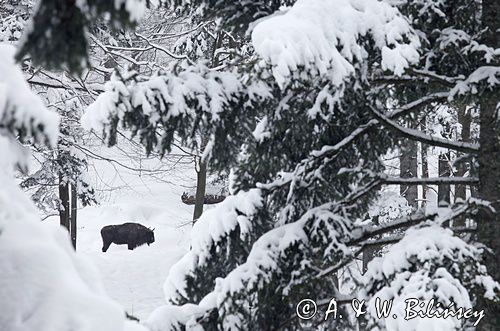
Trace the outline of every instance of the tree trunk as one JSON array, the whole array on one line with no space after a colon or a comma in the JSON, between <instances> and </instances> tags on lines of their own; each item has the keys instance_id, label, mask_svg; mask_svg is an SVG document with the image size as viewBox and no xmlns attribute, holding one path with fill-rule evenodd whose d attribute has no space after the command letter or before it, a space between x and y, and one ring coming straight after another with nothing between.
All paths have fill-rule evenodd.
<instances>
[{"instance_id":1,"label":"tree trunk","mask_svg":"<svg viewBox=\"0 0 500 331\"><path fill-rule=\"evenodd\" d=\"M428 156L427 147L425 144L421 144L421 152L422 172L422 178L429 178ZM427 201L428 185L423 185L422 188L422 208L423 208L427 205Z\"/></svg>"},{"instance_id":2,"label":"tree trunk","mask_svg":"<svg viewBox=\"0 0 500 331\"><path fill-rule=\"evenodd\" d=\"M468 111L466 105L459 107L458 114L458 121L462 128L461 137L461 141L466 142L470 142L470 138L471 134L470 130L471 126L471 120L472 120L470 111ZM455 185L455 202L460 200L465 201L467 197L466 191L467 189L467 185ZM459 177L463 177L466 173L468 171L468 167L466 161L459 161L457 165L457 171L456 175ZM458 227L462 227L466 225L466 217L460 217L453 221L453 225ZM463 154L459 154L459 157L463 156Z\"/></svg>"},{"instance_id":3,"label":"tree trunk","mask_svg":"<svg viewBox=\"0 0 500 331\"><path fill-rule=\"evenodd\" d=\"M417 170L418 166L417 157L417 143L411 140L407 140L403 145L400 158L400 176L403 178L408 178L417 177ZM400 185L400 194L405 197L411 207L416 210L418 207L418 189L416 185L404 186L406 185Z\"/></svg>"},{"instance_id":4,"label":"tree trunk","mask_svg":"<svg viewBox=\"0 0 500 331\"><path fill-rule=\"evenodd\" d=\"M205 162L201 160L200 156L198 173L197 174L197 184L195 206L193 216L193 225L203 212L204 201L205 199L206 184L207 166ZM214 47L212 57L212 69L220 65L217 51L222 44L223 38L222 34L223 33L219 32L214 43ZM203 152L207 142L207 138L202 136L202 145L201 151Z\"/></svg>"},{"instance_id":5,"label":"tree trunk","mask_svg":"<svg viewBox=\"0 0 500 331\"><path fill-rule=\"evenodd\" d=\"M60 225L66 228L69 233L70 229L69 215L70 211L69 192L68 182L64 181L64 177L62 173L59 173L59 196L60 204L59 209Z\"/></svg>"},{"instance_id":6,"label":"tree trunk","mask_svg":"<svg viewBox=\"0 0 500 331\"><path fill-rule=\"evenodd\" d=\"M489 273L496 281L500 281L500 172L500 130L498 124L500 119L496 118L495 109L498 100L492 92L491 94L485 97L481 103L480 122L480 151L478 159L479 167L479 198L490 201L497 212L488 212L483 209L477 214L477 231L478 241L490 248L490 252L485 251L484 256L484 264L487 268ZM481 296L478 310L485 309L485 317L483 325L479 324L479 330L497 330L500 325L500 303L489 302Z\"/></svg>"},{"instance_id":7,"label":"tree trunk","mask_svg":"<svg viewBox=\"0 0 500 331\"><path fill-rule=\"evenodd\" d=\"M427 145L422 143L420 145L421 149L421 153L420 155L421 159L422 171L422 178L429 178L428 152ZM428 191L429 189L428 185L423 184L425 185L422 185L422 199L421 208L425 208L427 204ZM427 124L426 118L424 117L421 121L421 131L424 132L426 128Z\"/></svg>"},{"instance_id":8,"label":"tree trunk","mask_svg":"<svg viewBox=\"0 0 500 331\"><path fill-rule=\"evenodd\" d=\"M78 208L77 193L76 187L73 183L71 186L71 206L70 227L70 233L72 244L75 250L76 250L77 230L77 206Z\"/></svg>"},{"instance_id":9,"label":"tree trunk","mask_svg":"<svg viewBox=\"0 0 500 331\"><path fill-rule=\"evenodd\" d=\"M438 169L439 177L450 177L451 173L449 163L450 154L449 152L443 153L439 155L438 164ZM449 206L450 202L450 197L451 189L449 184L439 184L438 187L438 206Z\"/></svg>"},{"instance_id":10,"label":"tree trunk","mask_svg":"<svg viewBox=\"0 0 500 331\"><path fill-rule=\"evenodd\" d=\"M477 214L477 239L492 250L484 252L483 261L489 273L496 281L500 281L500 162L500 119L495 107L499 101L498 89L483 94L480 104L480 151L478 156L479 170L479 197L491 202L496 211L488 212L483 209ZM483 41L488 47L500 48L497 32L500 27L498 15L500 11L500 2L496 0L483 0L483 24L488 30ZM500 325L500 302L495 303L485 299L483 293L479 293L479 298L476 310L484 309L485 317L478 326L478 330L497 330Z\"/></svg>"},{"instance_id":11,"label":"tree trunk","mask_svg":"<svg viewBox=\"0 0 500 331\"><path fill-rule=\"evenodd\" d=\"M367 267L370 261L374 259L374 257L379 256L381 251L385 245L381 244L376 244L378 245L372 245L365 247L363 251L362 262L362 270L363 274L367 271ZM379 220L379 216L374 216L372 220L372 225L376 226L380 225ZM378 235L375 239L376 240L380 239Z\"/></svg>"},{"instance_id":12,"label":"tree trunk","mask_svg":"<svg viewBox=\"0 0 500 331\"><path fill-rule=\"evenodd\" d=\"M206 182L207 166L205 162L200 159L199 166L197 173L197 186L196 191L195 204L193 218L193 225L203 212L204 203L205 197L206 186Z\"/></svg>"}]
</instances>

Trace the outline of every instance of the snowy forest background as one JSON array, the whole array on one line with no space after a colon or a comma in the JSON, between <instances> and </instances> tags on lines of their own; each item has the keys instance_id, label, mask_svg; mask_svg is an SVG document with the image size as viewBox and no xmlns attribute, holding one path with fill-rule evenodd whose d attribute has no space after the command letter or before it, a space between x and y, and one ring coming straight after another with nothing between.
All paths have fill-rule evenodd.
<instances>
[{"instance_id":1,"label":"snowy forest background","mask_svg":"<svg viewBox=\"0 0 500 331\"><path fill-rule=\"evenodd\" d=\"M141 330L500 330L500 251L500 85L499 2L495 0L258 0L72 1L50 0L0 0L0 330L82 331ZM112 246L107 253L101 252L100 230L104 225L137 222L155 229L156 243L130 251L124 246ZM476 328L469 319L403 319L405 299L411 298L485 311L485 317ZM326 319L320 314L308 321L296 317L296 305L304 298L314 299L323 313L332 297L338 298L344 319ZM352 298L364 299L371 308L376 298L393 299L398 318L377 319L372 308L359 320L347 306Z\"/></svg>"}]
</instances>

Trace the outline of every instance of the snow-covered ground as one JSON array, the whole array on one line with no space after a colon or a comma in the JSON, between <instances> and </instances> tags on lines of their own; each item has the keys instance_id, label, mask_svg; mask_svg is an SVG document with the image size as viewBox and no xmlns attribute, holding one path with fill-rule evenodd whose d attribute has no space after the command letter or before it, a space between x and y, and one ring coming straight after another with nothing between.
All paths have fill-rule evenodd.
<instances>
[{"instance_id":1,"label":"snow-covered ground","mask_svg":"<svg viewBox=\"0 0 500 331\"><path fill-rule=\"evenodd\" d=\"M105 288L110 297L122 305L127 312L141 319L145 319L156 308L164 303L163 284L168 274L169 269L189 248L190 221L192 217L193 207L181 203L181 195L192 182L194 171L188 166L159 175L163 182L148 176L139 176L137 172L128 171L122 167L116 167L106 162L94 162L95 169L89 172L94 179L100 178L96 182L100 188L111 188L111 192L101 191L101 205L85 207L79 210L78 221L77 253L91 260L100 271ZM111 224L120 224L126 222L137 222L155 229L155 242L151 246L143 245L132 251L128 250L126 245L119 245L112 244L106 253L101 252L102 244L100 231L103 226ZM52 217L43 222L49 226L58 226L58 217ZM116 160L126 162L117 154L111 155L109 151L103 151L107 156L111 156Z\"/></svg>"}]
</instances>

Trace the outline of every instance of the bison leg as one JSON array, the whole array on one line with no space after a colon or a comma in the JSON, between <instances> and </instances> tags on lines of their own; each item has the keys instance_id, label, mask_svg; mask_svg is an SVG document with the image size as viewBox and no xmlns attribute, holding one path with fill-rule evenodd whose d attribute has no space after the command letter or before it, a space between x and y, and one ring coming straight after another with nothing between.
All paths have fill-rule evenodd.
<instances>
[{"instance_id":1,"label":"bison leg","mask_svg":"<svg viewBox=\"0 0 500 331\"><path fill-rule=\"evenodd\" d=\"M133 250L135 248L134 244L128 244L128 250Z\"/></svg>"},{"instance_id":2,"label":"bison leg","mask_svg":"<svg viewBox=\"0 0 500 331\"><path fill-rule=\"evenodd\" d=\"M111 244L111 242L106 242L104 241L103 243L102 252L106 252L110 246Z\"/></svg>"}]
</instances>

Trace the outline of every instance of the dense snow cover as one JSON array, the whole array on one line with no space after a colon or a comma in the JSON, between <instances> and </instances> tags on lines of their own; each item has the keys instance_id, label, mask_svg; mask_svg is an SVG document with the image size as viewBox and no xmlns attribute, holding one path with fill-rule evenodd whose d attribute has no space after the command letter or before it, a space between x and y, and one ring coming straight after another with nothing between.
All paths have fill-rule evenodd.
<instances>
[{"instance_id":1,"label":"dense snow cover","mask_svg":"<svg viewBox=\"0 0 500 331\"><path fill-rule=\"evenodd\" d=\"M27 136L33 136L46 143L54 144L57 138L58 128L57 116L45 109L41 100L31 92L23 78L20 68L13 62L14 49L10 46L0 45L0 123L3 127L0 132L0 212L0 305L2 312L0 319L2 330L16 331L27 330L50 331L66 330L85 331L101 330L106 331L143 331L145 328L135 323L126 322L123 309L105 294L96 271L86 260L76 255L71 246L68 235L59 227L53 230L42 225L34 205L21 190L13 178L13 164L23 162L27 155L18 153L19 148L12 136L18 129Z\"/></svg>"},{"instance_id":2,"label":"dense snow cover","mask_svg":"<svg viewBox=\"0 0 500 331\"><path fill-rule=\"evenodd\" d=\"M464 321L454 317L446 318L417 318L405 320L405 299L414 298L427 302L434 298L443 308L454 302L456 308L468 309L474 307L466 287L472 284L482 287L486 297L494 298L494 288L500 286L487 276L485 268L479 264L480 249L453 235L451 230L434 225L415 229L409 229L403 239L398 243L392 246L383 257L375 258L369 265L368 271L365 275L365 285L360 295L368 298L367 306L370 314L376 317L375 306L376 297L382 300L393 300L393 310L399 318L372 319L380 329L391 331L436 330L456 330L461 328ZM464 272L459 266L469 265L470 269ZM445 267L435 268L436 265Z\"/></svg>"},{"instance_id":3,"label":"dense snow cover","mask_svg":"<svg viewBox=\"0 0 500 331\"><path fill-rule=\"evenodd\" d=\"M25 80L19 67L14 61L15 47L5 44L0 44L0 126L7 126L13 130L26 130L26 135L31 136L42 142L47 142L53 145L55 144L58 130L58 116L54 113L47 111L43 105L42 101L39 97L32 93L28 85ZM43 127L43 131L39 129Z\"/></svg>"},{"instance_id":4,"label":"dense snow cover","mask_svg":"<svg viewBox=\"0 0 500 331\"><path fill-rule=\"evenodd\" d=\"M233 95L242 91L243 86L238 77L235 73L210 71L207 67L201 65L182 72L177 75L171 74L160 74L144 81L126 85L116 77L106 84L105 90L87 110L82 120L83 125L88 130L92 129L100 133L109 121L109 116L116 115L121 119L124 112L141 107L144 114L150 116L150 122L154 124L160 120L167 120L183 114L195 114L196 108L187 102L193 100L197 102L197 107L203 112L208 113L216 119ZM256 86L248 91L251 96L266 95L270 93L262 86Z\"/></svg>"},{"instance_id":5,"label":"dense snow cover","mask_svg":"<svg viewBox=\"0 0 500 331\"><path fill-rule=\"evenodd\" d=\"M225 148L220 145L214 146L215 134L224 139L231 135L231 129L236 135L236 127L234 121L224 124L232 128L215 132L214 128L226 117L232 114L234 107L250 108L256 101L272 97L269 88L263 81L244 85L238 73L212 71L204 65L191 67L177 74L161 72L147 80L139 79L131 79L124 83L116 78L105 84L105 91L87 109L82 119L82 126L104 136L108 141L112 141L117 126L131 130L149 150L156 150L163 154L173 139L173 130L183 141L184 145L195 148L198 144L196 136L200 126L209 138L202 155L204 159L210 158L213 148ZM155 130L161 135L152 135ZM243 104L237 102L245 99Z\"/></svg>"},{"instance_id":6,"label":"dense snow cover","mask_svg":"<svg viewBox=\"0 0 500 331\"><path fill-rule=\"evenodd\" d=\"M122 119L123 113L141 106L144 114L149 116L152 126L161 119L166 120L184 114L195 114L195 109L186 102L188 98L196 99L201 110L217 118L217 113L223 110L223 106L231 95L242 89L242 85L234 74L223 72L209 72L207 68L201 67L182 72L179 76L171 75L158 75L146 81L137 83L127 86L122 82L116 79L106 83L105 90L87 110L82 119L82 123L85 129L89 130L93 129L100 134L109 122L109 117L115 115Z\"/></svg>"},{"instance_id":7,"label":"dense snow cover","mask_svg":"<svg viewBox=\"0 0 500 331\"><path fill-rule=\"evenodd\" d=\"M164 290L167 300L173 300L180 295L185 297L186 277L197 265L203 265L210 252L210 247L218 242L223 236L239 226L242 238L252 228L251 217L262 204L261 190L255 189L248 192L240 192L235 195L227 197L222 203L218 204L215 208L205 211L195 224L191 233L191 250L178 262L169 270L169 275L164 284Z\"/></svg>"},{"instance_id":8,"label":"dense snow cover","mask_svg":"<svg viewBox=\"0 0 500 331\"><path fill-rule=\"evenodd\" d=\"M252 42L256 51L262 58L264 63L272 66L273 75L279 85L283 86L299 67L303 67L312 74L328 77L334 85L340 85L344 79L354 72L354 62L362 60L367 56L359 41L362 36L370 35L378 48L382 51L382 68L400 74L411 64L419 60L417 49L420 45L409 24L397 10L385 2L374 0L327 0L299 0L281 15L273 15L257 24L252 33ZM409 40L408 44L404 40L405 36Z\"/></svg>"},{"instance_id":9,"label":"dense snow cover","mask_svg":"<svg viewBox=\"0 0 500 331\"><path fill-rule=\"evenodd\" d=\"M481 84L486 85L488 89L493 89L500 84L500 67L494 66L483 66L478 68L473 72L465 79L457 82L456 86L451 90L450 95L450 99L457 95L463 95L468 93L477 94L479 90L479 85Z\"/></svg>"},{"instance_id":10,"label":"dense snow cover","mask_svg":"<svg viewBox=\"0 0 500 331\"><path fill-rule=\"evenodd\" d=\"M341 216L336 204L326 204L319 207L312 209L297 221L271 230L259 238L252 248L246 262L237 267L224 278L217 278L214 291L206 295L198 305L188 304L181 306L166 305L159 308L150 316L145 324L153 330L159 330L171 328L179 324L186 324L196 327L196 319L212 309L218 308L223 310L231 306L233 295L246 289L262 284L272 271L278 268L277 261L282 254L294 243L301 244L307 243L311 238L304 229L307 223L312 222L312 227L327 227L332 234L330 247L327 249L343 250L349 255L347 247L339 242L344 233L340 230L346 228L345 219ZM171 300L183 294L186 283L186 277L196 265L202 265L208 248L215 244L224 232L228 232L238 224L241 228L243 233L247 233L246 228L250 225L247 218L249 214L254 213L260 204L260 190L254 190L247 192L241 192L237 195L228 197L224 202L202 215L198 221L201 225L197 228L198 222L193 230L192 241L192 249L176 264L171 268L165 286L167 300ZM226 326L231 324L235 329L240 325L239 316L227 314L224 322ZM242 213L246 215L237 215L236 208ZM176 315L167 317L165 313ZM335 225L330 224L333 219Z\"/></svg>"}]
</instances>

